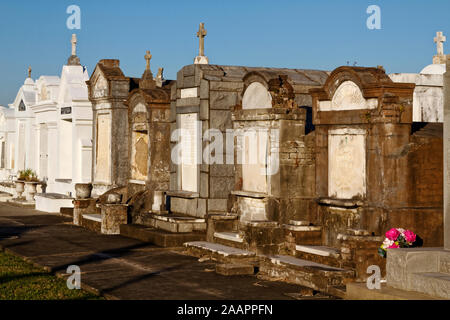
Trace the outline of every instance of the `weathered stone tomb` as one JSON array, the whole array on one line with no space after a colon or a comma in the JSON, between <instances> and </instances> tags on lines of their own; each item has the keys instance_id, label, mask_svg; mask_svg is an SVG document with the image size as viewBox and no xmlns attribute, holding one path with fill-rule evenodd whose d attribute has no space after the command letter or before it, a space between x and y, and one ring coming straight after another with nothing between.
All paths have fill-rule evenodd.
<instances>
[{"instance_id":1,"label":"weathered stone tomb","mask_svg":"<svg viewBox=\"0 0 450 320\"><path fill-rule=\"evenodd\" d=\"M313 120L316 127L316 188L319 206L319 219L324 228L323 244L333 246L338 244L338 234L345 233L347 229L362 229L373 235L382 235L391 227L399 227L408 228L420 234L427 246L442 245L442 124L432 124L415 126L412 121L412 109L414 84L394 83L381 68L373 68L341 67L333 71L322 89L312 89L314 108Z\"/></svg>"}]
</instances>

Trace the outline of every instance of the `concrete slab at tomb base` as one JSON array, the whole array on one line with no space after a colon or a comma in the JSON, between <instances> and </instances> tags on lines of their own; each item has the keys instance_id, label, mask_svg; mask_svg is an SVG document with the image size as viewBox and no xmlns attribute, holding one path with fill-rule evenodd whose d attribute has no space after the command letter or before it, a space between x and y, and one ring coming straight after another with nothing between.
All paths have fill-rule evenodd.
<instances>
[{"instance_id":1,"label":"concrete slab at tomb base","mask_svg":"<svg viewBox=\"0 0 450 320\"><path fill-rule=\"evenodd\" d=\"M34 209L35 207L35 202L31 202L27 201L24 199L13 198L6 201L9 205L26 208L30 208Z\"/></svg>"},{"instance_id":2,"label":"concrete slab at tomb base","mask_svg":"<svg viewBox=\"0 0 450 320\"><path fill-rule=\"evenodd\" d=\"M258 277L275 279L289 283L297 284L303 286L319 291L331 294L342 298L345 297L345 291L340 288L352 281L355 276L354 271L346 269L331 267L330 266L288 256L279 255L263 257L260 261Z\"/></svg>"},{"instance_id":3,"label":"concrete slab at tomb base","mask_svg":"<svg viewBox=\"0 0 450 320\"><path fill-rule=\"evenodd\" d=\"M366 283L350 283L346 285L346 294L345 299L348 300L435 300L437 299L430 296L424 294L397 289L390 287L385 284L381 284L381 289L368 289Z\"/></svg>"},{"instance_id":4,"label":"concrete slab at tomb base","mask_svg":"<svg viewBox=\"0 0 450 320\"><path fill-rule=\"evenodd\" d=\"M408 291L413 291L426 294L437 298L446 299L450 299L450 251L439 248L414 248L412 249L389 249L387 256L387 284L391 287Z\"/></svg>"},{"instance_id":5,"label":"concrete slab at tomb base","mask_svg":"<svg viewBox=\"0 0 450 320\"><path fill-rule=\"evenodd\" d=\"M180 254L180 250L162 248L125 237L98 234L70 224L70 218L43 213L38 211L0 204L0 250L5 250L62 276L66 275L67 267L74 264L80 266L82 273L82 287L112 299L193 300L251 300L257 298L261 300L287 300L296 299L303 288L299 286L280 282L262 281L251 275L226 277L215 273L215 263L211 261L199 262L197 258Z\"/></svg>"},{"instance_id":6,"label":"concrete slab at tomb base","mask_svg":"<svg viewBox=\"0 0 450 320\"><path fill-rule=\"evenodd\" d=\"M36 204L36 210L51 213L59 213L61 208L64 207L68 208L73 207L73 198L62 194L50 193L44 194L36 194L35 198Z\"/></svg>"},{"instance_id":7,"label":"concrete slab at tomb base","mask_svg":"<svg viewBox=\"0 0 450 320\"><path fill-rule=\"evenodd\" d=\"M141 225L131 224L126 225L120 225L120 234L126 237L139 240L147 243L151 243L163 247L181 247L184 243L192 241L200 241L205 240L206 236L204 233L197 232L183 233L174 233L167 231L163 230L159 230L151 227Z\"/></svg>"},{"instance_id":8,"label":"concrete slab at tomb base","mask_svg":"<svg viewBox=\"0 0 450 320\"><path fill-rule=\"evenodd\" d=\"M258 267L258 278L265 280L276 281L282 281L287 283L296 284L342 298L345 297L345 284L353 280L355 276L355 272L353 270L338 268L297 258L291 256L279 255L258 255L253 252L216 243L199 241L185 244L187 254L197 257L203 260L213 260L225 265L233 265L226 267L223 266L219 267L219 273L224 275L227 273L231 274L234 270L237 272L243 272L243 269L236 266L243 265Z\"/></svg>"}]
</instances>

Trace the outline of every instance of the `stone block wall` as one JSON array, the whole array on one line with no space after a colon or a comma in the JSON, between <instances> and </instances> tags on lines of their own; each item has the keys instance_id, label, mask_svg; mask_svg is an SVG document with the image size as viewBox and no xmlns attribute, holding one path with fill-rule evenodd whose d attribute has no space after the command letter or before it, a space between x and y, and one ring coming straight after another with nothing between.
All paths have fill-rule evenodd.
<instances>
[{"instance_id":1,"label":"stone block wall","mask_svg":"<svg viewBox=\"0 0 450 320\"><path fill-rule=\"evenodd\" d=\"M128 177L128 110L124 103L133 87L133 81L124 76L119 66L119 60L101 60L97 65L87 84L89 89L89 100L91 101L93 110L93 132L92 169L93 189L92 193L94 197L98 196L110 189L114 187L126 185ZM98 132L98 123L99 115L106 119L109 126L105 132ZM102 164L103 168L97 168L97 158ZM102 169L106 171L100 175L97 172ZM99 136L106 140L99 141Z\"/></svg>"},{"instance_id":2,"label":"stone block wall","mask_svg":"<svg viewBox=\"0 0 450 320\"><path fill-rule=\"evenodd\" d=\"M189 65L184 67L178 72L176 84L172 86L171 97L171 132L178 128L177 115L187 113L196 113L202 126L202 135L209 129L218 129L222 134L226 146L226 129L232 129L231 112L238 100L238 96L243 87L242 78L246 72L244 68L209 65ZM170 169L171 211L200 217L204 217L209 212L227 212L230 206L229 201L230 194L234 187L234 169L233 164L226 164L227 155L225 147L222 155L225 164L198 164L198 192L185 196L180 193L174 196L174 192L182 191L179 182L179 167L172 163ZM171 140L171 149L175 147L176 141ZM202 151L208 143L203 142ZM185 92L191 91L186 98Z\"/></svg>"},{"instance_id":3,"label":"stone block wall","mask_svg":"<svg viewBox=\"0 0 450 320\"><path fill-rule=\"evenodd\" d=\"M363 229L377 236L381 236L391 228L398 227L411 229L422 237L426 246L442 245L442 130L438 124L429 124L417 131L416 126L412 126L412 110L414 85L405 83L393 83L381 69L342 67L334 71L321 90L310 90L314 101L314 123L316 127L316 190L319 202L319 219L324 225L324 245L339 246L336 237L337 233L346 233L348 228ZM354 194L353 199L334 197L330 190L330 151L329 139L331 130L356 130L364 133L363 153L365 157L365 172L361 173L364 180L364 193ZM344 109L351 102L358 104L348 95L346 102L341 102L342 95L335 99L335 93L342 84L351 81L358 86L354 87L365 95L360 98L365 102L350 110ZM377 97L377 104L373 107L367 107L367 102ZM335 101L340 105L328 110L328 103L332 106ZM346 177L342 174L339 183L343 183Z\"/></svg>"},{"instance_id":4,"label":"stone block wall","mask_svg":"<svg viewBox=\"0 0 450 320\"><path fill-rule=\"evenodd\" d=\"M233 112L233 128L242 135L248 129L259 129L268 130L270 147L269 155L278 160L278 170L267 177L268 188L266 196L275 200L265 202L265 218L282 223L287 223L291 220L315 220L315 189L314 132L305 136L305 125L306 111L302 109L271 108L267 109L237 110ZM255 209L260 207L261 200L249 198L244 201L242 197L238 196L238 210L243 217L248 213L253 216L257 216ZM242 174L243 166L238 163L237 154L243 150L243 146L236 143L235 165L236 169L235 183L236 191L242 191ZM245 203L255 201L259 202L250 206ZM264 217L262 211L260 216Z\"/></svg>"}]
</instances>

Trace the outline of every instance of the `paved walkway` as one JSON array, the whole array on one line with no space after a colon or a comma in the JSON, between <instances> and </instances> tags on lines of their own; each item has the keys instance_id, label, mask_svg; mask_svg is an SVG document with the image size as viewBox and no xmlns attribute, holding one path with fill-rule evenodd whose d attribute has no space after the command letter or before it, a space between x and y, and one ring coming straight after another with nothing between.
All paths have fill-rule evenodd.
<instances>
[{"instance_id":1,"label":"paved walkway","mask_svg":"<svg viewBox=\"0 0 450 320\"><path fill-rule=\"evenodd\" d=\"M65 274L68 265L77 265L82 269L81 281L83 286L92 290L97 290L109 298L126 299L171 299L176 300L195 299L225 299L230 300L253 299L275 300L290 299L301 291L299 286L276 282L259 281L255 276L239 276L227 277L216 274L214 264L210 262L199 263L196 258L184 255L178 249L162 248L120 236L108 236L97 234L71 224L71 219L62 216L48 214L29 209L16 207L0 202L0 246L9 251L47 268L53 272Z\"/></svg>"}]
</instances>

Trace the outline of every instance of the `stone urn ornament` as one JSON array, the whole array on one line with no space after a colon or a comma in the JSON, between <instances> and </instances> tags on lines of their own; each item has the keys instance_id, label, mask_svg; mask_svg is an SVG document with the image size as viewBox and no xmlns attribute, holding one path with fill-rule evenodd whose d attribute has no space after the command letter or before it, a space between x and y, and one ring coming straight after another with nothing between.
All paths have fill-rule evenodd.
<instances>
[{"instance_id":1,"label":"stone urn ornament","mask_svg":"<svg viewBox=\"0 0 450 320\"><path fill-rule=\"evenodd\" d=\"M25 183L26 195L25 193L26 199L27 201L31 202L35 200L34 197L37 192L37 188L38 182L32 182L26 181Z\"/></svg>"},{"instance_id":2,"label":"stone urn ornament","mask_svg":"<svg viewBox=\"0 0 450 320\"><path fill-rule=\"evenodd\" d=\"M79 184L75 184L75 191L76 199L87 199L91 197L92 188L93 188L92 184L90 183L77 183Z\"/></svg>"},{"instance_id":3,"label":"stone urn ornament","mask_svg":"<svg viewBox=\"0 0 450 320\"><path fill-rule=\"evenodd\" d=\"M22 198L22 195L24 191L25 181L16 180L15 183L15 189L17 196L17 198Z\"/></svg>"}]
</instances>

